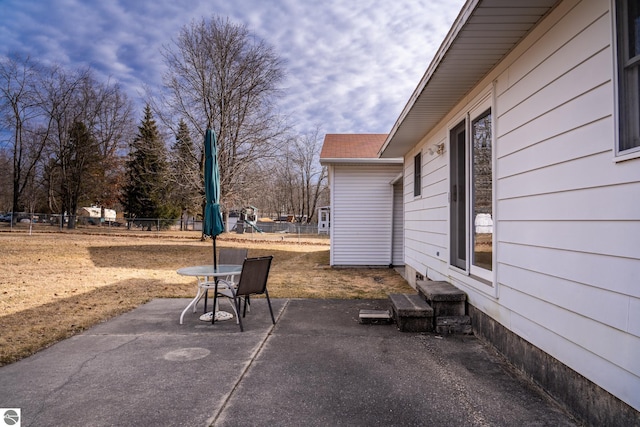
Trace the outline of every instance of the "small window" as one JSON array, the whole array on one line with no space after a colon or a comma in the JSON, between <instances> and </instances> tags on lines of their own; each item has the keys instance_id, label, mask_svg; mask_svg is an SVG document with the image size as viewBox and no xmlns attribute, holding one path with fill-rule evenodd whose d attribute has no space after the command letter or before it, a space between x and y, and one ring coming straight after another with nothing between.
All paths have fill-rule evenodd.
<instances>
[{"instance_id":1,"label":"small window","mask_svg":"<svg viewBox=\"0 0 640 427\"><path fill-rule=\"evenodd\" d=\"M616 26L618 73L617 91L618 105L618 143L617 152L623 154L640 150L640 7L636 0L618 0L616 4Z\"/></svg>"},{"instance_id":2,"label":"small window","mask_svg":"<svg viewBox=\"0 0 640 427\"><path fill-rule=\"evenodd\" d=\"M421 196L421 153L418 153L414 158L414 196Z\"/></svg>"}]
</instances>

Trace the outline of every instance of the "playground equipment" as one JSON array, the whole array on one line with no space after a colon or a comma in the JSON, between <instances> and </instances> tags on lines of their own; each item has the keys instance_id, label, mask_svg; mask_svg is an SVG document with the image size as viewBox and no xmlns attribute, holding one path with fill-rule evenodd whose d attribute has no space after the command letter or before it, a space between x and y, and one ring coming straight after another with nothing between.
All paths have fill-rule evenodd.
<instances>
[{"instance_id":1,"label":"playground equipment","mask_svg":"<svg viewBox=\"0 0 640 427\"><path fill-rule=\"evenodd\" d=\"M330 206L318 207L318 234L329 234L330 222Z\"/></svg>"},{"instance_id":2,"label":"playground equipment","mask_svg":"<svg viewBox=\"0 0 640 427\"><path fill-rule=\"evenodd\" d=\"M236 224L236 233L240 234L244 233L245 224L260 233L264 232L257 226L258 214L258 209L252 206L242 208L240 212L239 218Z\"/></svg>"}]
</instances>

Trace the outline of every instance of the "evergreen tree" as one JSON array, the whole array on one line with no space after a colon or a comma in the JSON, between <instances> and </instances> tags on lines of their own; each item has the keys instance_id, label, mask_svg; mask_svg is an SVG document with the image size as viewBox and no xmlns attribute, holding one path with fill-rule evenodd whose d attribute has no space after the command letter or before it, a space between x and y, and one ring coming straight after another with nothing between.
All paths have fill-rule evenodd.
<instances>
[{"instance_id":1,"label":"evergreen tree","mask_svg":"<svg viewBox=\"0 0 640 427\"><path fill-rule=\"evenodd\" d=\"M152 115L151 109L148 104L145 108L144 117L138 129L138 133L130 145L129 159L126 166L126 173L127 181L124 187L122 204L131 219L139 218L150 230L155 221L147 221L143 219L166 219L161 223L165 225L170 223L169 219L175 220L179 214L179 209L172 204L170 198L170 179L166 148Z\"/></svg>"},{"instance_id":2,"label":"evergreen tree","mask_svg":"<svg viewBox=\"0 0 640 427\"><path fill-rule=\"evenodd\" d=\"M61 173L61 190L63 210L69 213L68 229L75 228L75 220L79 202L90 190L95 172L95 166L99 161L97 142L91 134L84 123L77 121L72 124L68 138L62 145L58 162Z\"/></svg>"},{"instance_id":3,"label":"evergreen tree","mask_svg":"<svg viewBox=\"0 0 640 427\"><path fill-rule=\"evenodd\" d=\"M176 137L176 141L172 147L171 153L172 159L171 164L173 180L173 199L176 206L179 207L182 213L196 214L201 212L204 198L204 194L202 170L202 155L197 153L187 125L184 120L180 120Z\"/></svg>"}]
</instances>

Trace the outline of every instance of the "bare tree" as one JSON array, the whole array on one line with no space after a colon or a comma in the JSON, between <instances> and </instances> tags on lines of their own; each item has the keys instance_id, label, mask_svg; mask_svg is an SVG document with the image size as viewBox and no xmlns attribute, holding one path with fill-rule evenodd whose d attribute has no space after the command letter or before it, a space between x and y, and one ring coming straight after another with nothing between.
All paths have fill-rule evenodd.
<instances>
[{"instance_id":1,"label":"bare tree","mask_svg":"<svg viewBox=\"0 0 640 427\"><path fill-rule=\"evenodd\" d=\"M88 135L83 113L82 86L89 84L90 74L88 69L70 72L59 66L52 66L42 80L42 87L40 91L40 105L51 122L50 141L47 147L49 163L53 168L49 171L56 179L51 179L48 183L60 185L50 191L58 200L62 221L65 214L69 214L68 228L74 228L77 204L82 186L83 175L76 168L86 168L84 153L91 151L88 146L85 151L85 145L95 144L95 140Z\"/></svg>"},{"instance_id":2,"label":"bare tree","mask_svg":"<svg viewBox=\"0 0 640 427\"><path fill-rule=\"evenodd\" d=\"M117 85L101 84L94 79L90 69L69 71L57 66L51 67L42 82L40 105L52 124L47 148L48 160L44 168L45 179L49 186L50 206L57 206L62 216L67 213L71 218L68 224L69 228L75 227L75 215L80 203L114 204L118 198L121 170L118 149L124 146L124 139L132 134L131 105Z\"/></svg>"},{"instance_id":3,"label":"bare tree","mask_svg":"<svg viewBox=\"0 0 640 427\"><path fill-rule=\"evenodd\" d=\"M70 71L56 65L45 67L27 57L13 55L0 58L0 125L5 132L1 135L11 135L5 146L11 158L12 190L11 210L17 211L29 206L47 206L75 215L74 206L68 206L71 200L108 203L116 203L122 171L119 150L135 128L131 119L131 104L117 84L100 84L93 77L90 69ZM80 124L86 128L87 138L77 139ZM71 170L78 167L82 168L82 174ZM43 194L42 185L48 186ZM76 133L74 138L71 134L72 128ZM39 199L48 198L47 203Z\"/></svg>"},{"instance_id":4,"label":"bare tree","mask_svg":"<svg viewBox=\"0 0 640 427\"><path fill-rule=\"evenodd\" d=\"M11 193L12 174L11 159L8 150L0 147L0 211L6 212L11 210L12 206L12 191Z\"/></svg>"},{"instance_id":5,"label":"bare tree","mask_svg":"<svg viewBox=\"0 0 640 427\"><path fill-rule=\"evenodd\" d=\"M300 174L302 199L303 209L301 213L301 217L307 216L307 221L311 222L318 206L318 202L324 192L328 191L326 184L327 172L326 167L320 166L319 160L319 156L321 148L321 142L318 128L314 133L307 135L303 138L302 144L296 144L297 162Z\"/></svg>"},{"instance_id":6,"label":"bare tree","mask_svg":"<svg viewBox=\"0 0 640 427\"><path fill-rule=\"evenodd\" d=\"M102 84L95 82L88 88L92 90L87 94L92 103L87 115L87 121L92 135L96 140L99 157L98 168L95 172L96 181L91 183L93 190L92 199L98 204L109 207L115 207L118 202L124 178L124 163L121 153L128 146L127 142L134 138L136 127L133 118L133 108L130 100L124 93L119 85L108 82Z\"/></svg>"},{"instance_id":7,"label":"bare tree","mask_svg":"<svg viewBox=\"0 0 640 427\"><path fill-rule=\"evenodd\" d=\"M321 144L319 137L319 129L304 136L293 138L287 146L287 150L282 154L277 171L274 175L273 188L278 199L275 203L284 207L287 211L301 220L306 218L307 223L312 221L319 202L327 192L326 180L327 176L326 168L319 166L319 155Z\"/></svg>"},{"instance_id":8,"label":"bare tree","mask_svg":"<svg viewBox=\"0 0 640 427\"><path fill-rule=\"evenodd\" d=\"M278 86L284 78L282 62L270 45L249 32L245 26L232 24L229 20L214 16L208 20L195 21L184 27L171 45L163 49L163 56L168 69L163 78L169 94L163 101L163 109L156 108L164 123L176 123L173 117L182 117L194 132L196 147L202 154L204 135L207 127L211 127L217 134L221 183L222 203L227 206L233 206L246 197L247 179L263 160L275 157L286 127L275 113L274 100L279 93ZM201 153L198 159L203 170L203 157Z\"/></svg>"},{"instance_id":9,"label":"bare tree","mask_svg":"<svg viewBox=\"0 0 640 427\"><path fill-rule=\"evenodd\" d=\"M26 187L32 183L35 172L47 140L47 128L39 123L42 119L37 96L37 87L41 71L40 65L28 57L14 55L0 58L0 109L3 128L11 132L11 139L9 145L12 157L12 198L11 209L15 212L23 209L21 197Z\"/></svg>"}]
</instances>

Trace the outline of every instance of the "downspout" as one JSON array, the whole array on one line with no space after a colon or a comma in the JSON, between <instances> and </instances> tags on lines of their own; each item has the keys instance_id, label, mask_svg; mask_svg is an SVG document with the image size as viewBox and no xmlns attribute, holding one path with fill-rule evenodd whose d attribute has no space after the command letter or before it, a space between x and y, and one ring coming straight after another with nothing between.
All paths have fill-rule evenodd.
<instances>
[{"instance_id":1,"label":"downspout","mask_svg":"<svg viewBox=\"0 0 640 427\"><path fill-rule=\"evenodd\" d=\"M334 217L335 211L334 188L334 184L335 180L334 175L334 167L331 163L328 168L328 174L330 197L329 205L330 207L329 229L330 247L330 266L332 267L334 264L334 252L333 248L335 248L334 241L334 223L335 225Z\"/></svg>"},{"instance_id":2,"label":"downspout","mask_svg":"<svg viewBox=\"0 0 640 427\"><path fill-rule=\"evenodd\" d=\"M393 261L394 251L393 253L395 236L394 232L395 228L395 216L394 218L395 210L395 190L394 188L395 184L403 178L403 172L401 172L390 182L391 192L391 232L389 258L389 268L393 268Z\"/></svg>"}]
</instances>

